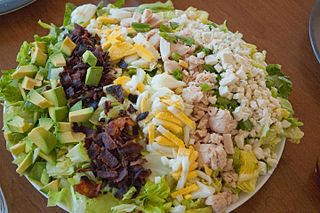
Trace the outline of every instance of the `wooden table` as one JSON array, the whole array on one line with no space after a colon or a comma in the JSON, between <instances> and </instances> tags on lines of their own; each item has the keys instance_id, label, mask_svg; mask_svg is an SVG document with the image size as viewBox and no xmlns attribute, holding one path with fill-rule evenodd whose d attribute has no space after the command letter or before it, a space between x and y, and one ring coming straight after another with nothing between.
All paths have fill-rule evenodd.
<instances>
[{"instance_id":1,"label":"wooden table","mask_svg":"<svg viewBox=\"0 0 320 213\"><path fill-rule=\"evenodd\" d=\"M279 165L268 182L252 199L236 210L236 212L320 212L320 188L315 179L314 172L316 157L320 155L320 142L319 138L320 128L320 66L313 55L308 34L308 20L310 11L313 5L313 0L271 0L267 1L261 0L191 0L187 1L176 1L175 6L180 9L186 9L190 4L211 13L211 19L221 24L227 18L229 30L242 32L246 41L256 44L260 50L268 50L267 62L272 63L279 63L283 65L284 72L291 77L294 84L294 90L290 98L294 106L296 114L305 124L304 129L305 137L301 145L287 144ZM60 0L55 1L39 0L37 2L19 11L0 17L0 70L16 67L15 57L21 43L25 40L31 41L34 34L45 34L44 30L37 26L38 19L59 25L62 23L65 1ZM6 196L10 213L52 212L63 212L58 208L47 208L45 198L31 186L25 178L19 176L15 171L16 167L11 163L12 158L9 152L5 150L4 140L1 135L0 156L0 184ZM140 1L133 0L128 2L128 5L136 5ZM78 5L89 0L78 0L73 2Z\"/></svg>"}]
</instances>

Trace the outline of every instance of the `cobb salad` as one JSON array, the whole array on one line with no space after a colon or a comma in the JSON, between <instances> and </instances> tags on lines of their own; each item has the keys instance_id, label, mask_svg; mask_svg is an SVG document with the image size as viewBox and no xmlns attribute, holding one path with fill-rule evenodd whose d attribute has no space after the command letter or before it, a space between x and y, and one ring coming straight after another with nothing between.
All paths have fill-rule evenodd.
<instances>
[{"instance_id":1,"label":"cobb salad","mask_svg":"<svg viewBox=\"0 0 320 213\"><path fill-rule=\"evenodd\" d=\"M125 1L117 1L113 4L86 4L78 6L67 3L62 27L39 21L40 26L49 30L49 34L44 36L34 35L34 41L23 43L17 56L18 65L16 69L2 71L0 82L0 97L4 104L4 134L8 150L13 154L18 174L26 176L40 187L40 191L48 195L48 206L62 205L70 212L189 212L225 212L230 205L238 200L239 194L253 192L259 176L266 175L270 169L277 165L275 147L285 139L298 144L303 136L300 126L304 125L296 118L288 97L292 89L292 82L282 73L280 64L266 64L266 51L259 52L255 45L245 42L239 32L234 33L228 30L226 23L218 24L208 19L209 13L190 7L186 11L175 9L171 1L142 4L137 7L122 7Z\"/></svg>"}]
</instances>

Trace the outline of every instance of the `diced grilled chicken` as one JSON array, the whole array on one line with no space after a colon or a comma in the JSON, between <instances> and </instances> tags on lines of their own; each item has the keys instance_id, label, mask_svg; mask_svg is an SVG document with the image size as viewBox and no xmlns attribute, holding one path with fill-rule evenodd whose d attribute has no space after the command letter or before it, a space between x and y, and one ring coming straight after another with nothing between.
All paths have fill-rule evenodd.
<instances>
[{"instance_id":1,"label":"diced grilled chicken","mask_svg":"<svg viewBox=\"0 0 320 213\"><path fill-rule=\"evenodd\" d=\"M234 154L234 148L232 140L231 134L223 134L223 142L225 150L227 154Z\"/></svg>"},{"instance_id":2,"label":"diced grilled chicken","mask_svg":"<svg viewBox=\"0 0 320 213\"><path fill-rule=\"evenodd\" d=\"M229 133L236 128L237 124L237 123L233 118L229 111L227 110L223 110L219 109L217 113L215 115L211 115L209 119L209 125L212 131L214 131L220 133Z\"/></svg>"}]
</instances>

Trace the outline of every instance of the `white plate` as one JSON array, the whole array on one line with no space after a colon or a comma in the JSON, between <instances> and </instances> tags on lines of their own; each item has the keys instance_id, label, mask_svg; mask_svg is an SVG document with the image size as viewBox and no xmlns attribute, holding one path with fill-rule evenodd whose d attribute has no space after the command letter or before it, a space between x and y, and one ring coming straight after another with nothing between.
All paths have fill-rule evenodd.
<instances>
[{"instance_id":1,"label":"white plate","mask_svg":"<svg viewBox=\"0 0 320 213\"><path fill-rule=\"evenodd\" d=\"M277 165L269 170L268 174L264 176L260 176L258 179L256 187L254 191L250 193L243 193L243 192L239 194L239 200L228 207L227 212L230 212L234 210L239 207L252 197L253 195L257 193L262 186L266 183L271 176L278 164L282 156L285 145L285 137L276 147L275 153L277 154ZM35 182L30 179L26 176L25 176L27 180L31 183L33 187L37 189L41 194L47 198L48 198L48 196L42 192L40 190L40 186ZM66 211L68 211L66 206L62 205L63 204L58 204L58 206ZM5 106L3 112L4 116L3 117L5 116ZM13 156L12 154L13 158L16 158Z\"/></svg>"}]
</instances>

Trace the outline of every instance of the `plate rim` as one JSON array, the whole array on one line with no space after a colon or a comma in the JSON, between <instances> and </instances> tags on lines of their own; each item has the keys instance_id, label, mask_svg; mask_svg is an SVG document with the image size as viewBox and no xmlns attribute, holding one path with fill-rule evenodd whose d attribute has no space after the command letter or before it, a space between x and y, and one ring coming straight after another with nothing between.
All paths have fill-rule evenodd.
<instances>
[{"instance_id":1,"label":"plate rim","mask_svg":"<svg viewBox=\"0 0 320 213\"><path fill-rule=\"evenodd\" d=\"M19 4L18 2L17 6L13 7L11 5L11 8L10 6L8 10L4 10L3 12L0 12L0 16L8 14L14 12L27 6L35 2L37 0L25 0Z\"/></svg>"}]
</instances>

